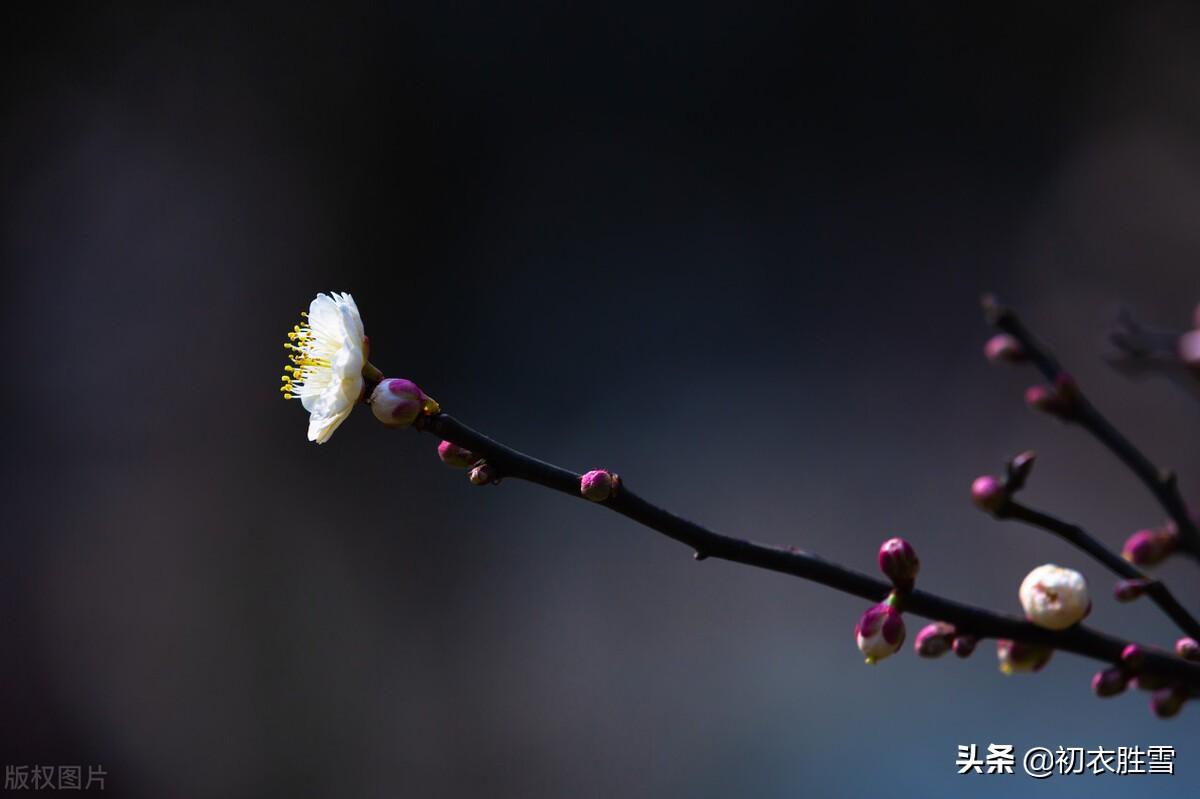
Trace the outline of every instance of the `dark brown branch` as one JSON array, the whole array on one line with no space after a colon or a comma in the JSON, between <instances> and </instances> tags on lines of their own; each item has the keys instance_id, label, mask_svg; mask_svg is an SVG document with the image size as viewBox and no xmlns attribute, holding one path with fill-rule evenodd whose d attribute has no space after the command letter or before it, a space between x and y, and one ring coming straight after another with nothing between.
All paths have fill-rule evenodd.
<instances>
[{"instance_id":1,"label":"dark brown branch","mask_svg":"<svg viewBox=\"0 0 1200 799\"><path fill-rule=\"evenodd\" d=\"M850 570L799 549L777 547L721 535L663 509L636 495L623 480L617 493L600 504L692 548L702 558L718 558L807 579L873 602L882 601L892 590L890 583ZM997 614L917 589L904 597L904 610L929 619L947 621L963 632L980 637L1007 638L1067 651L1108 663L1120 663L1122 649L1130 642L1077 625L1064 631L1050 631L1014 617ZM485 436L442 412L418 418L415 427L480 455L503 477L523 479L581 500L579 486L581 475L518 452ZM1143 670L1186 683L1193 690L1200 690L1200 663L1189 662L1161 651L1149 650Z\"/></svg>"},{"instance_id":2,"label":"dark brown branch","mask_svg":"<svg viewBox=\"0 0 1200 799\"><path fill-rule=\"evenodd\" d=\"M1103 416L1080 390L1073 387L1071 420L1087 430L1124 463L1153 494L1177 528L1179 537L1179 549L1200 560L1200 533L1179 492L1175 474L1168 470L1159 469ZM983 308L990 324L1017 340L1025 354L1051 383L1057 385L1071 380L1053 355L1025 326L1014 312L989 295L983 298Z\"/></svg>"},{"instance_id":3,"label":"dark brown branch","mask_svg":"<svg viewBox=\"0 0 1200 799\"><path fill-rule=\"evenodd\" d=\"M1146 594L1190 637L1200 641L1200 625L1174 597L1164 583L1152 579L1135 566L1107 548L1082 528L1009 499L994 515L998 518L1015 519L1052 533L1081 549L1121 578L1147 580Z\"/></svg>"}]
</instances>

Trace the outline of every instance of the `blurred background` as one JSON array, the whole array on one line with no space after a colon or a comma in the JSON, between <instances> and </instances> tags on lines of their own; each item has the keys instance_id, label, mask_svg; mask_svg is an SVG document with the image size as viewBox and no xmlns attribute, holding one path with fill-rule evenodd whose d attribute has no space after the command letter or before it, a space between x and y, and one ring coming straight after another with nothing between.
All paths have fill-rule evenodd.
<instances>
[{"instance_id":1,"label":"blurred background","mask_svg":"<svg viewBox=\"0 0 1200 799\"><path fill-rule=\"evenodd\" d=\"M439 464L431 436L386 430L360 410L320 449L306 441L303 409L278 399L284 335L317 291L349 290L363 312L375 362L390 376L412 378L460 418L507 443L576 470L610 466L645 495L720 531L803 548L869 572L880 540L902 533L921 553L923 588L1011 613L1023 574L1044 561L1082 569L1097 594L1091 625L1168 646L1177 634L1150 604L1111 601L1109 574L1046 534L985 518L967 500L970 481L1025 447L1040 452L1029 503L1083 524L1111 546L1163 517L1151 497L1090 438L1022 407L1032 371L987 366L978 294L998 291L1054 346L1101 408L1200 502L1200 405L1163 380L1130 381L1103 363L1105 331L1123 304L1145 319L1184 328L1200 298L1200 7L1187 3L682 5L401 3L219 7L95 2L6 10L3 125L3 338L13 346L2 404L5 418L0 762L103 765L108 794L135 797L788 797L825 794L1193 796L1200 783L1200 706L1167 723L1152 718L1145 693L1098 701L1088 687L1097 663L1060 653L1039 676L1001 677L990 641L969 660L918 661L910 652L866 668L852 638L863 601L787 577L707 560L616 515L513 480L484 490ZM1176 776L956 776L957 744L1033 746L1176 746ZM1200 608L1195 565L1172 562L1160 570L1187 605Z\"/></svg>"}]
</instances>

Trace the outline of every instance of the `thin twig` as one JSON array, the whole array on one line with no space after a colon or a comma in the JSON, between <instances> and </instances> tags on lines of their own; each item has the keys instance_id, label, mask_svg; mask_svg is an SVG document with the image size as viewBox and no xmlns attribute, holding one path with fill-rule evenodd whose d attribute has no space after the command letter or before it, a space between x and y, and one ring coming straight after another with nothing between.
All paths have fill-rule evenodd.
<instances>
[{"instance_id":1,"label":"thin twig","mask_svg":"<svg viewBox=\"0 0 1200 799\"><path fill-rule=\"evenodd\" d=\"M717 558L800 577L873 602L882 601L892 590L891 584L845 568L799 549L770 546L718 534L642 499L622 480L618 492L600 504L694 549L698 559ZM949 622L958 629L978 637L1006 638L1062 650L1109 663L1119 663L1127 641L1077 625L1063 631L1050 631L1011 616L1005 616L918 590L904 596L903 610L930 619ZM491 439L442 412L419 418L414 426L479 455L502 477L523 479L579 499L581 475L524 454ZM1186 683L1193 691L1200 691L1200 665L1157 650L1148 650L1144 670Z\"/></svg>"},{"instance_id":2,"label":"thin twig","mask_svg":"<svg viewBox=\"0 0 1200 799\"><path fill-rule=\"evenodd\" d=\"M1146 593L1189 637L1200 640L1200 625L1174 597L1164 583L1151 578L1135 566L1107 548L1082 528L1010 499L994 513L997 518L1011 518L1055 534L1082 550L1122 578L1142 580L1147 582Z\"/></svg>"},{"instance_id":3,"label":"thin twig","mask_svg":"<svg viewBox=\"0 0 1200 799\"><path fill-rule=\"evenodd\" d=\"M1154 495L1178 530L1179 549L1200 560L1200 532L1180 494L1174 472L1158 468L1104 417L1078 388L1073 386L1071 419L1089 432L1113 453ZM995 297L988 295L983 298L982 304L989 323L1017 340L1025 354L1053 385L1070 379L1051 352L1028 330L1013 310L1000 304Z\"/></svg>"}]
</instances>

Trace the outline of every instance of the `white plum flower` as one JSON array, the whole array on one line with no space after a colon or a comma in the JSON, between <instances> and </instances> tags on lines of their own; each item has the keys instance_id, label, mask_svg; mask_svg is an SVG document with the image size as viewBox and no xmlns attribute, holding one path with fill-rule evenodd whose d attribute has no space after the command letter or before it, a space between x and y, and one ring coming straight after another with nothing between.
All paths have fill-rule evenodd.
<instances>
[{"instance_id":1,"label":"white plum flower","mask_svg":"<svg viewBox=\"0 0 1200 799\"><path fill-rule=\"evenodd\" d=\"M1029 621L1041 627L1053 630L1063 630L1082 620L1092 610L1086 580L1079 572L1047 563L1033 570L1026 576L1019 589L1020 602Z\"/></svg>"},{"instance_id":2,"label":"white plum flower","mask_svg":"<svg viewBox=\"0 0 1200 799\"><path fill-rule=\"evenodd\" d=\"M321 444L327 441L335 430L348 416L363 393L364 381L362 373L366 360L366 341L361 316L351 294L334 292L329 295L321 293L311 302L308 312L300 314L306 320L288 332L291 365L286 366L281 389L287 399L298 398L310 414L308 440Z\"/></svg>"}]
</instances>

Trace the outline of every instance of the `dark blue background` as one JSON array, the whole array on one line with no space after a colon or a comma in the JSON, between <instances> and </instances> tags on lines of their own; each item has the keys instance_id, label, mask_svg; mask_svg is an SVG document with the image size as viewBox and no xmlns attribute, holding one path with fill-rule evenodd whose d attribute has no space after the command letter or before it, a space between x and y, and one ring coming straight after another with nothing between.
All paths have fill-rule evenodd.
<instances>
[{"instance_id":1,"label":"dark blue background","mask_svg":"<svg viewBox=\"0 0 1200 799\"><path fill-rule=\"evenodd\" d=\"M103 763L110 794L125 796L791 797L810 794L1194 796L1200 740L1194 706L1170 723L1151 718L1145 694L1100 702L1087 689L1096 664L1062 654L1039 676L1001 677L989 642L970 660L920 661L906 652L868 669L851 635L863 602L799 581L708 560L606 513L520 483L480 490L438 464L429 437L385 431L360 411L321 449L305 442L302 410L277 400L282 336L317 290L350 290L363 312L378 366L419 383L449 410L504 441L575 469L614 467L643 493L722 531L805 548L866 571L882 538L902 533L921 553L923 587L1011 613L1023 574L1047 560L1084 570L1096 592L1095 626L1167 646L1175 634L1149 605L1116 606L1107 574L1058 541L983 517L966 500L970 480L1025 447L1041 453L1030 501L1082 523L1111 545L1162 517L1151 499L1093 441L1021 407L1030 374L988 368L977 294L994 289L1019 306L1112 417L1200 498L1196 403L1163 382L1130 383L1101 362L1104 329L1122 302L1146 317L1182 327L1200 296L1200 15L1192 4L463 4L284 5L249 9L92 3L5 12L3 175L5 497L0 592L3 763ZM1175 745L1176 777L955 777L957 743L1028 746ZM1164 567L1184 602L1200 607L1193 566Z\"/></svg>"}]
</instances>

